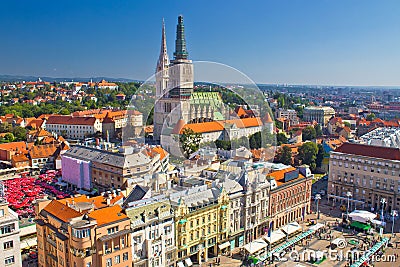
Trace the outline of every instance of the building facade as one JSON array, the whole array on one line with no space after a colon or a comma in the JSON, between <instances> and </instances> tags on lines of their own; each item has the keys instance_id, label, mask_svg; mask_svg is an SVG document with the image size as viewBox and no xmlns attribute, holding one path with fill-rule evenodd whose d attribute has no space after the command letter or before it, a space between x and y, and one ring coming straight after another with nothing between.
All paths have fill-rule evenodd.
<instances>
[{"instance_id":1,"label":"building facade","mask_svg":"<svg viewBox=\"0 0 400 267\"><path fill-rule=\"evenodd\" d=\"M363 208L373 211L377 211L382 209L381 201L384 197L387 202L383 207L385 211L400 210L400 152L398 148L373 146L362 144L345 143L330 154L329 166L328 191L328 199L339 205L342 204L346 206L349 201L350 209ZM350 196L346 195L350 192Z\"/></svg>"},{"instance_id":2,"label":"building facade","mask_svg":"<svg viewBox=\"0 0 400 267\"><path fill-rule=\"evenodd\" d=\"M174 267L176 255L175 242L175 232L174 215L171 211L171 206L169 201L164 195L125 203L125 209L127 216L131 219L132 237L132 254L133 266L144 267L150 266L159 267Z\"/></svg>"},{"instance_id":3,"label":"building facade","mask_svg":"<svg viewBox=\"0 0 400 267\"><path fill-rule=\"evenodd\" d=\"M122 267L131 266L132 258L130 220L122 210L121 206L123 197L120 195L110 195L91 198L83 196L61 200L47 200L36 203L36 221L38 248L38 267L54 266L87 267L106 267L113 266Z\"/></svg>"},{"instance_id":4,"label":"building facade","mask_svg":"<svg viewBox=\"0 0 400 267\"><path fill-rule=\"evenodd\" d=\"M106 191L110 189L123 189L126 185L127 179L139 177L165 170L167 166L168 157L166 152L159 147L122 147L119 153L102 150L94 148L76 145L62 155L62 172L63 180L72 186L81 189L92 190L94 187L101 191Z\"/></svg>"},{"instance_id":5,"label":"building facade","mask_svg":"<svg viewBox=\"0 0 400 267\"><path fill-rule=\"evenodd\" d=\"M4 200L0 198L0 266L13 267L22 267L21 255L20 234L18 215L8 207L8 203Z\"/></svg>"},{"instance_id":6,"label":"building facade","mask_svg":"<svg viewBox=\"0 0 400 267\"><path fill-rule=\"evenodd\" d=\"M208 260L209 255L216 256L225 249L229 247L229 197L225 190L221 190L216 188L208 189L207 186L189 188L188 190L171 194L171 204L175 214L175 235L177 254L177 265L181 266L185 264L189 265L195 262L200 263Z\"/></svg>"},{"instance_id":7,"label":"building facade","mask_svg":"<svg viewBox=\"0 0 400 267\"><path fill-rule=\"evenodd\" d=\"M229 110L224 107L220 95L215 92L193 92L194 82L194 71L192 62L188 57L188 53L186 45L183 17L179 15L176 36L174 58L171 62L167 52L165 28L163 23L161 49L156 69L156 98L154 110L154 133L153 138L159 142L161 135L168 135L176 123L181 119L186 123L198 121L203 121L220 120L226 118L226 114Z\"/></svg>"},{"instance_id":8,"label":"building facade","mask_svg":"<svg viewBox=\"0 0 400 267\"><path fill-rule=\"evenodd\" d=\"M69 139L83 139L91 136L99 132L100 134L102 131L102 124L100 120L94 117L82 117L62 116L56 115L58 116L50 116L46 122L46 129L48 132L55 133Z\"/></svg>"},{"instance_id":9,"label":"building facade","mask_svg":"<svg viewBox=\"0 0 400 267\"><path fill-rule=\"evenodd\" d=\"M301 167L297 169L293 167L289 167L282 170L274 171L268 174L267 176L271 184L271 189L269 199L269 215L272 223L271 226L273 230L278 229L283 226L296 221L304 220L305 215L310 214L311 192L313 175L307 167Z\"/></svg>"},{"instance_id":10,"label":"building facade","mask_svg":"<svg viewBox=\"0 0 400 267\"><path fill-rule=\"evenodd\" d=\"M315 121L323 127L326 126L331 117L335 116L335 111L334 109L330 107L320 106L310 106L303 109L303 120L311 122L311 121Z\"/></svg>"}]
</instances>

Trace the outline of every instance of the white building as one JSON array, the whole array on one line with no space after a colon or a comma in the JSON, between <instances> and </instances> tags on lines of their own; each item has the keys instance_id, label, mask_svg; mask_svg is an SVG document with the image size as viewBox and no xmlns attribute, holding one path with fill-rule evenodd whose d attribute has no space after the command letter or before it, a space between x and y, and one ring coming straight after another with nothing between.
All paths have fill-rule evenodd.
<instances>
[{"instance_id":1,"label":"white building","mask_svg":"<svg viewBox=\"0 0 400 267\"><path fill-rule=\"evenodd\" d=\"M303 113L303 117L304 121L315 121L322 126L326 126L331 117L335 116L335 111L332 107L318 106L309 106L304 109Z\"/></svg>"},{"instance_id":2,"label":"white building","mask_svg":"<svg viewBox=\"0 0 400 267\"><path fill-rule=\"evenodd\" d=\"M102 133L102 124L100 120L94 117L83 117L61 116L50 116L46 122L46 129L48 132L52 132L62 136L66 138L73 139L83 139L98 132Z\"/></svg>"},{"instance_id":3,"label":"white building","mask_svg":"<svg viewBox=\"0 0 400 267\"><path fill-rule=\"evenodd\" d=\"M161 195L154 197L146 198L147 194L141 187L136 187L127 198L126 202L126 213L131 220L132 238L132 250L133 266L156 266L175 267L175 237L174 216L169 201L165 196ZM143 198L136 200L131 198Z\"/></svg>"},{"instance_id":4,"label":"white building","mask_svg":"<svg viewBox=\"0 0 400 267\"><path fill-rule=\"evenodd\" d=\"M4 200L0 198L0 266L13 267L21 267L22 265L21 257L20 232L19 226L18 215L8 207L8 203Z\"/></svg>"},{"instance_id":5,"label":"white building","mask_svg":"<svg viewBox=\"0 0 400 267\"><path fill-rule=\"evenodd\" d=\"M360 137L362 143L363 143L374 146L382 146L387 147L400 148L400 128L378 128L366 134L365 134Z\"/></svg>"}]
</instances>

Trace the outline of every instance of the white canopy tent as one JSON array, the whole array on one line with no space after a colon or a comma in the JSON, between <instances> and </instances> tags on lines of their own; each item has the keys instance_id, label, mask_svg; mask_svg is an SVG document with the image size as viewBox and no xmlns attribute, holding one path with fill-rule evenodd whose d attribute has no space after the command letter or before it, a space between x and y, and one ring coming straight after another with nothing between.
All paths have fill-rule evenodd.
<instances>
[{"instance_id":1,"label":"white canopy tent","mask_svg":"<svg viewBox=\"0 0 400 267\"><path fill-rule=\"evenodd\" d=\"M292 222L282 227L281 228L282 231L289 235L290 235L300 230L301 230L301 226L296 222Z\"/></svg>"},{"instance_id":2,"label":"white canopy tent","mask_svg":"<svg viewBox=\"0 0 400 267\"><path fill-rule=\"evenodd\" d=\"M269 238L268 235L263 236L263 239L268 242L268 243L273 244L282 239L286 237L286 235L287 234L283 233L280 229L272 232L271 231L271 235Z\"/></svg>"},{"instance_id":3,"label":"white canopy tent","mask_svg":"<svg viewBox=\"0 0 400 267\"><path fill-rule=\"evenodd\" d=\"M268 244L264 241L262 239L258 239L253 241L248 244L247 244L243 247L248 253L253 254L268 246Z\"/></svg>"},{"instance_id":4,"label":"white canopy tent","mask_svg":"<svg viewBox=\"0 0 400 267\"><path fill-rule=\"evenodd\" d=\"M355 210L349 214L349 216L353 221L357 221L362 223L366 223L366 222L374 220L377 216L376 214L363 210Z\"/></svg>"},{"instance_id":5,"label":"white canopy tent","mask_svg":"<svg viewBox=\"0 0 400 267\"><path fill-rule=\"evenodd\" d=\"M190 266L194 265L193 264L190 258L186 258L185 261L186 265L190 267Z\"/></svg>"}]
</instances>

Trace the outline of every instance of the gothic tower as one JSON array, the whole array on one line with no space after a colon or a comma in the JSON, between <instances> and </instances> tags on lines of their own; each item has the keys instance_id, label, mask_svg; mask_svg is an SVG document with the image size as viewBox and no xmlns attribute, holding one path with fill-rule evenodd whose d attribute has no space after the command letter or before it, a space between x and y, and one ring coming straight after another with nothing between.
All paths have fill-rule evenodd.
<instances>
[{"instance_id":1,"label":"gothic tower","mask_svg":"<svg viewBox=\"0 0 400 267\"><path fill-rule=\"evenodd\" d=\"M174 59L169 63L167 52L166 43L165 28L163 22L161 49L156 70L156 99L154 114L154 128L153 139L159 141L163 127L168 126L173 128L175 124L181 119L188 123L190 116L190 97L193 92L193 85L194 81L193 74L193 66L192 61L188 59L188 54L186 46L185 34L183 21L183 17L179 15L176 33Z\"/></svg>"}]
</instances>

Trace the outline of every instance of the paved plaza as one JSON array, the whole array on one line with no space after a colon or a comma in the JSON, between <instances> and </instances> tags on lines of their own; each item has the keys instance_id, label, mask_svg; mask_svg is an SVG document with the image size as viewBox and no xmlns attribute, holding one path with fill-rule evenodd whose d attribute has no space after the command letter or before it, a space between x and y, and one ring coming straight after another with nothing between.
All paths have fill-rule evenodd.
<instances>
[{"instance_id":1,"label":"paved plaza","mask_svg":"<svg viewBox=\"0 0 400 267\"><path fill-rule=\"evenodd\" d=\"M320 215L318 220L317 218L315 202L312 207L313 213L306 216L304 222L299 222L304 232L311 227L307 225L309 221L324 224L324 227L320 229L316 233L300 242L285 252L281 254L280 261L275 258L275 262L267 262L255 264L245 260L240 252L238 247L232 252L232 256L220 256L220 262L219 266L265 266L288 267L304 267L308 266L331 267L331 266L340 267L350 266L357 258L362 256L364 252L370 249L381 240L379 233L367 234L358 232L341 225L341 217L347 215L342 213L338 207L332 207L332 203L328 203L324 198L319 202ZM391 222L387 222L384 237L390 238L389 242L390 246L383 250L384 254L375 256L375 262L370 262L369 266L382 267L396 267L400 266L400 260L396 254L400 254L400 233L391 238ZM309 261L315 255L316 251L323 252L326 259L317 264L313 264ZM204 263L200 266L218 266L215 258L211 258L207 263ZM344 241L345 242L332 250L331 243L335 239ZM395 222L395 232L398 232L400 227L400 221Z\"/></svg>"}]
</instances>

